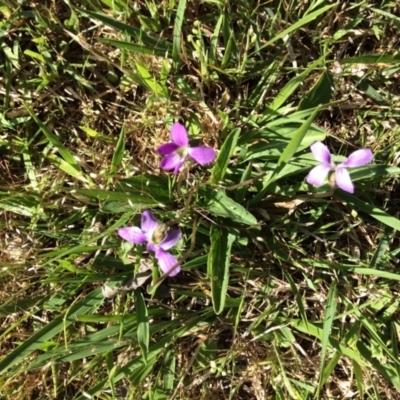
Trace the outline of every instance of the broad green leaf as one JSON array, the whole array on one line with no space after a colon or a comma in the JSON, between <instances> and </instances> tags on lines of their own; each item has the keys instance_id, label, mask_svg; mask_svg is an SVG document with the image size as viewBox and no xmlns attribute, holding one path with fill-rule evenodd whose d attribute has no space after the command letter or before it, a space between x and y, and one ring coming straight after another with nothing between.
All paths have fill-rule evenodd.
<instances>
[{"instance_id":1,"label":"broad green leaf","mask_svg":"<svg viewBox=\"0 0 400 400\"><path fill-rule=\"evenodd\" d=\"M387 176L400 176L400 168L392 166L376 165L370 165L368 166L352 169L351 169L350 173L352 181L365 180L369 179L373 179L381 183L380 177Z\"/></svg>"},{"instance_id":2,"label":"broad green leaf","mask_svg":"<svg viewBox=\"0 0 400 400\"><path fill-rule=\"evenodd\" d=\"M232 131L224 141L220 151L214 165L212 172L212 176L211 178L213 183L217 183L223 180L225 174L230 160L236 147L237 143L241 130L240 128L237 128Z\"/></svg>"},{"instance_id":3,"label":"broad green leaf","mask_svg":"<svg viewBox=\"0 0 400 400\"><path fill-rule=\"evenodd\" d=\"M207 190L206 203L203 207L207 210L213 215L228 218L235 222L236 222L248 225L257 225L257 219L241 205L226 195L224 191L221 190L217 191L210 190Z\"/></svg>"},{"instance_id":4,"label":"broad green leaf","mask_svg":"<svg viewBox=\"0 0 400 400\"><path fill-rule=\"evenodd\" d=\"M231 249L233 243L235 239L235 235L212 225L211 232L211 247L208 259L207 270L208 268L208 276L211 281L211 287L213 306L216 314L220 314L224 310L229 277L229 273Z\"/></svg>"},{"instance_id":5,"label":"broad green leaf","mask_svg":"<svg viewBox=\"0 0 400 400\"><path fill-rule=\"evenodd\" d=\"M128 202L132 210L137 209L144 207L156 206L160 204L159 202L148 197L142 196L139 194L115 192L105 190L93 189L78 189L74 191L77 195L78 200L81 194L83 198L85 197L98 200L99 201L113 201ZM121 204L113 203L117 207L118 213L123 208ZM107 206L107 211L111 212L114 211L109 203Z\"/></svg>"},{"instance_id":6,"label":"broad green leaf","mask_svg":"<svg viewBox=\"0 0 400 400\"><path fill-rule=\"evenodd\" d=\"M314 108L320 105L328 104L331 99L333 92L333 85L334 85L332 73L328 71L324 71L320 78L317 82L311 89L300 103L298 110L301 110Z\"/></svg>"},{"instance_id":7,"label":"broad green leaf","mask_svg":"<svg viewBox=\"0 0 400 400\"><path fill-rule=\"evenodd\" d=\"M223 36L225 44L223 59L222 59L220 67L221 69L225 69L229 62L235 57L235 53L237 53L237 47L235 39L234 32L231 26L231 21L229 9L229 6L225 6L225 11L223 15Z\"/></svg>"},{"instance_id":8,"label":"broad green leaf","mask_svg":"<svg viewBox=\"0 0 400 400\"><path fill-rule=\"evenodd\" d=\"M116 188L120 188L134 196L142 197L151 199L153 203L155 202L167 204L170 202L170 197L168 177L163 176L149 175L141 175L119 180L116 185Z\"/></svg>"},{"instance_id":9,"label":"broad green leaf","mask_svg":"<svg viewBox=\"0 0 400 400\"><path fill-rule=\"evenodd\" d=\"M271 144L263 142L257 143L248 147L245 157L243 161L244 162L257 159L269 161L279 159L285 149L288 145L288 141L280 139L274 140ZM304 138L301 144L297 148L296 152L300 152L307 148L316 141L323 141L326 136L326 132L318 130L311 129ZM292 127L292 138L294 137L294 133L297 133L299 128Z\"/></svg>"},{"instance_id":10,"label":"broad green leaf","mask_svg":"<svg viewBox=\"0 0 400 400\"><path fill-rule=\"evenodd\" d=\"M169 392L173 390L175 386L174 386L176 370L176 357L172 351L168 351L167 356L166 355L164 363L165 365L163 377L163 389Z\"/></svg>"},{"instance_id":11,"label":"broad green leaf","mask_svg":"<svg viewBox=\"0 0 400 400\"><path fill-rule=\"evenodd\" d=\"M138 326L137 327L137 337L140 348L141 348L144 360L146 361L149 347L150 337L149 321L147 307L141 289L135 289L135 303L137 319Z\"/></svg>"},{"instance_id":12,"label":"broad green leaf","mask_svg":"<svg viewBox=\"0 0 400 400\"><path fill-rule=\"evenodd\" d=\"M356 361L352 360L352 365L354 374L356 379L357 385L358 390L360 394L360 398L364 398L365 384L364 378L364 374L362 369L358 363Z\"/></svg>"}]
</instances>

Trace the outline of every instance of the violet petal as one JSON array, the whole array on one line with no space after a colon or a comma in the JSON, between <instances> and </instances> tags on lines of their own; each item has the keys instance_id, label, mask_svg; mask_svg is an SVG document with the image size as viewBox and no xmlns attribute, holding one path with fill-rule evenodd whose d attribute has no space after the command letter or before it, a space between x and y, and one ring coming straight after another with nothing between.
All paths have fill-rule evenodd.
<instances>
[{"instance_id":1,"label":"violet petal","mask_svg":"<svg viewBox=\"0 0 400 400\"><path fill-rule=\"evenodd\" d=\"M159 266L163 273L168 273L171 277L175 276L179 273L181 269L179 265L176 264L178 264L178 260L171 254L160 249L155 255L158 261Z\"/></svg>"},{"instance_id":2,"label":"violet petal","mask_svg":"<svg viewBox=\"0 0 400 400\"><path fill-rule=\"evenodd\" d=\"M177 244L180 239L181 235L181 231L176 229L171 229L173 230L169 230L163 240L159 243L159 247L164 250L168 250Z\"/></svg>"},{"instance_id":3,"label":"violet petal","mask_svg":"<svg viewBox=\"0 0 400 400\"><path fill-rule=\"evenodd\" d=\"M126 227L118 229L118 235L123 239L129 242L136 244L141 244L147 241L146 235L144 234L140 228L136 227Z\"/></svg>"},{"instance_id":4,"label":"violet petal","mask_svg":"<svg viewBox=\"0 0 400 400\"><path fill-rule=\"evenodd\" d=\"M159 246L153 243L149 242L148 243L146 247L147 250L156 253L160 250Z\"/></svg>"},{"instance_id":5,"label":"violet petal","mask_svg":"<svg viewBox=\"0 0 400 400\"><path fill-rule=\"evenodd\" d=\"M336 168L335 175L336 183L339 188L349 193L354 193L354 186L351 180L351 178L346 168L340 166Z\"/></svg>"},{"instance_id":6,"label":"violet petal","mask_svg":"<svg viewBox=\"0 0 400 400\"><path fill-rule=\"evenodd\" d=\"M323 163L311 169L309 173L306 178L307 183L318 187L322 185L327 177L329 172L332 168L330 164L327 164Z\"/></svg>"},{"instance_id":7,"label":"violet petal","mask_svg":"<svg viewBox=\"0 0 400 400\"><path fill-rule=\"evenodd\" d=\"M166 156L172 153L178 149L180 147L174 143L170 142L169 142L159 146L159 148L157 150L160 155L165 156Z\"/></svg>"},{"instance_id":8,"label":"violet petal","mask_svg":"<svg viewBox=\"0 0 400 400\"><path fill-rule=\"evenodd\" d=\"M189 153L192 158L198 163L202 165L210 163L215 159L216 154L214 149L210 147L204 146L199 146L201 147L196 147L190 148Z\"/></svg>"},{"instance_id":9,"label":"violet petal","mask_svg":"<svg viewBox=\"0 0 400 400\"><path fill-rule=\"evenodd\" d=\"M160 167L164 170L174 170L174 172L179 169L182 165L184 161L177 153L173 153L166 156L162 159L160 163Z\"/></svg>"},{"instance_id":10,"label":"violet petal","mask_svg":"<svg viewBox=\"0 0 400 400\"><path fill-rule=\"evenodd\" d=\"M361 149L351 153L346 162L345 162L339 165L345 167L359 167L364 165L367 164L373 160L373 154L371 150L372 149Z\"/></svg>"},{"instance_id":11,"label":"violet petal","mask_svg":"<svg viewBox=\"0 0 400 400\"><path fill-rule=\"evenodd\" d=\"M178 123L174 123L172 126L170 131L172 140L174 143L180 147L188 147L189 142L188 135L186 129L182 124Z\"/></svg>"},{"instance_id":12,"label":"violet petal","mask_svg":"<svg viewBox=\"0 0 400 400\"><path fill-rule=\"evenodd\" d=\"M310 147L311 151L313 155L316 160L322 163L329 164L331 164L331 155L329 149L322 142L318 142L318 141L313 143Z\"/></svg>"},{"instance_id":13,"label":"violet petal","mask_svg":"<svg viewBox=\"0 0 400 400\"><path fill-rule=\"evenodd\" d=\"M143 232L146 236L149 242L152 239L154 232L160 223L154 218L153 213L149 210L145 210L142 214L141 223L141 227Z\"/></svg>"},{"instance_id":14,"label":"violet petal","mask_svg":"<svg viewBox=\"0 0 400 400\"><path fill-rule=\"evenodd\" d=\"M184 160L182 161L178 164L175 167L173 173L176 174L178 173L184 163Z\"/></svg>"}]
</instances>

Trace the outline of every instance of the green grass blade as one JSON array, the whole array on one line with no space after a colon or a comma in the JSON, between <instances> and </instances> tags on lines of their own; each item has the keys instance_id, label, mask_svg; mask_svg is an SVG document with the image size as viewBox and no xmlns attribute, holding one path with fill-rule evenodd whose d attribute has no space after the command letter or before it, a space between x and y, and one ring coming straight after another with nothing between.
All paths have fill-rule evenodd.
<instances>
[{"instance_id":1,"label":"green grass blade","mask_svg":"<svg viewBox=\"0 0 400 400\"><path fill-rule=\"evenodd\" d=\"M173 31L173 47L172 51L173 65L173 70L177 73L179 69L181 62L181 51L182 53L181 43L182 27L184 19L184 15L185 13L187 0L179 0L179 2L175 18L174 26Z\"/></svg>"},{"instance_id":2,"label":"green grass blade","mask_svg":"<svg viewBox=\"0 0 400 400\"><path fill-rule=\"evenodd\" d=\"M92 292L82 301L74 305L68 310L54 319L43 328L35 333L0 361L0 374L1 374L22 361L35 351L40 349L48 340L61 333L70 325L74 323L77 315L84 314L94 310L101 305L104 299L100 287Z\"/></svg>"},{"instance_id":3,"label":"green grass blade","mask_svg":"<svg viewBox=\"0 0 400 400\"><path fill-rule=\"evenodd\" d=\"M240 128L237 128L232 131L224 141L224 142L219 153L212 171L212 176L211 178L213 183L216 184L223 180L225 174L229 163L235 149L241 130Z\"/></svg>"},{"instance_id":4,"label":"green grass blade","mask_svg":"<svg viewBox=\"0 0 400 400\"><path fill-rule=\"evenodd\" d=\"M208 275L211 282L211 288L214 311L219 314L224 310L229 278L231 248L235 238L235 236L225 230L221 230L218 228L213 226L211 229L211 247L208 259L207 267L208 269Z\"/></svg>"},{"instance_id":5,"label":"green grass blade","mask_svg":"<svg viewBox=\"0 0 400 400\"><path fill-rule=\"evenodd\" d=\"M298 109L299 111L307 109L311 109L316 107L320 105L324 105L329 103L333 94L333 85L334 85L332 73L328 71L324 71L320 78L317 82L307 94L304 99L300 103Z\"/></svg>"},{"instance_id":6,"label":"green grass blade","mask_svg":"<svg viewBox=\"0 0 400 400\"><path fill-rule=\"evenodd\" d=\"M143 357L146 363L149 346L150 338L150 333L148 313L146 304L141 289L137 289L135 292L135 302L137 319L138 323L137 330L137 337L139 345L142 351Z\"/></svg>"},{"instance_id":7,"label":"green grass blade","mask_svg":"<svg viewBox=\"0 0 400 400\"><path fill-rule=\"evenodd\" d=\"M167 54L172 52L172 44L160 38L154 38L144 32L140 29L124 23L114 18L111 18L101 13L91 11L78 8L79 7L73 7L74 9L79 11L82 14L90 17L100 21L109 26L119 31L127 34L139 40L144 43L144 45L154 49L155 53L159 51L161 56L166 56Z\"/></svg>"},{"instance_id":8,"label":"green grass blade","mask_svg":"<svg viewBox=\"0 0 400 400\"><path fill-rule=\"evenodd\" d=\"M207 190L207 203L203 207L209 211L212 215L219 216L231 219L231 220L242 224L251 225L256 225L257 221L255 217L240 204L236 202L225 194L225 192L221 190L217 191Z\"/></svg>"},{"instance_id":9,"label":"green grass blade","mask_svg":"<svg viewBox=\"0 0 400 400\"><path fill-rule=\"evenodd\" d=\"M324 375L325 359L326 359L333 320L336 312L337 292L337 286L336 281L333 281L328 294L325 314L322 333L321 349L320 368L320 372L319 381L316 392L315 396L316 400L320 398L321 390L323 389L324 379Z\"/></svg>"},{"instance_id":10,"label":"green grass blade","mask_svg":"<svg viewBox=\"0 0 400 400\"><path fill-rule=\"evenodd\" d=\"M318 106L311 115L300 127L296 132L283 152L280 157L278 161L277 166L273 174L273 176L279 173L284 166L289 163L293 156L296 152L307 133L312 123L318 114L320 110Z\"/></svg>"},{"instance_id":11,"label":"green grass blade","mask_svg":"<svg viewBox=\"0 0 400 400\"><path fill-rule=\"evenodd\" d=\"M306 68L301 74L297 75L288 82L280 91L276 96L272 102L268 107L268 111L278 111L282 106L310 74L315 72L315 70L318 66L324 62L326 56L323 56L315 61Z\"/></svg>"},{"instance_id":12,"label":"green grass blade","mask_svg":"<svg viewBox=\"0 0 400 400\"><path fill-rule=\"evenodd\" d=\"M269 184L271 184L279 175L283 169L290 161L298 149L300 145L307 133L312 123L319 112L321 107L317 107L307 120L303 123L295 133L290 141L280 156L275 169L270 176L268 182L264 186L262 190L251 200L250 204L257 204L265 195L268 189Z\"/></svg>"},{"instance_id":13,"label":"green grass blade","mask_svg":"<svg viewBox=\"0 0 400 400\"><path fill-rule=\"evenodd\" d=\"M63 144L57 136L52 133L49 129L36 115L29 107L25 105L25 108L47 138L52 145L57 148L59 152L65 161L73 168L82 175L84 175L79 165L72 154L69 151Z\"/></svg>"},{"instance_id":14,"label":"green grass blade","mask_svg":"<svg viewBox=\"0 0 400 400\"><path fill-rule=\"evenodd\" d=\"M345 201L352 207L359 211L367 213L369 215L373 218L386 225L399 231L400 229L400 220L388 214L384 211L368 203L367 203L353 195L347 193L340 190L336 190L335 195L339 198Z\"/></svg>"},{"instance_id":15,"label":"green grass blade","mask_svg":"<svg viewBox=\"0 0 400 400\"><path fill-rule=\"evenodd\" d=\"M139 75L139 79L141 83L151 91L158 97L160 97L164 99L168 99L169 97L167 88L157 82L157 80L151 75L147 69L140 64L139 63L135 63L136 69Z\"/></svg>"},{"instance_id":16,"label":"green grass blade","mask_svg":"<svg viewBox=\"0 0 400 400\"><path fill-rule=\"evenodd\" d=\"M125 150L125 127L122 127L119 137L118 141L115 148L112 160L111 165L110 171L108 179L108 183L110 183L114 175L118 172L122 162Z\"/></svg>"},{"instance_id":17,"label":"green grass blade","mask_svg":"<svg viewBox=\"0 0 400 400\"><path fill-rule=\"evenodd\" d=\"M283 38L303 26L314 20L321 15L336 5L337 4L331 4L333 5L328 5L317 10L305 16L298 21L291 25L286 29L282 31L278 34L274 36L271 40L267 41L264 45L259 48L259 51L269 46L278 40Z\"/></svg>"}]
</instances>

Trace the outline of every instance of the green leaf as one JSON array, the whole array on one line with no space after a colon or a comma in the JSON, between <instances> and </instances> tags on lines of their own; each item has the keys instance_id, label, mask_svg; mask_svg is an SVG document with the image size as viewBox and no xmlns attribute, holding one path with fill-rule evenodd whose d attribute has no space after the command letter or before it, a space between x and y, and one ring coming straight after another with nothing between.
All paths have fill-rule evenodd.
<instances>
[{"instance_id":1,"label":"green leaf","mask_svg":"<svg viewBox=\"0 0 400 400\"><path fill-rule=\"evenodd\" d=\"M168 92L166 87L164 87L157 82L155 77L152 76L148 71L148 70L138 63L135 63L136 69L139 75L140 80L143 86L147 87L150 90L157 96L160 96L166 99L170 98L169 97Z\"/></svg>"},{"instance_id":2,"label":"green leaf","mask_svg":"<svg viewBox=\"0 0 400 400\"><path fill-rule=\"evenodd\" d=\"M212 215L219 216L231 219L232 221L248 225L257 225L257 219L241 205L226 195L224 191L220 190L216 191L209 189L206 196L207 202L204 208L209 211Z\"/></svg>"},{"instance_id":3,"label":"green leaf","mask_svg":"<svg viewBox=\"0 0 400 400\"><path fill-rule=\"evenodd\" d=\"M289 273L287 271L283 270L283 272L285 276L289 283L295 297L296 302L298 306L300 315L303 320L307 325L308 322L307 316L302 300L302 298L296 285L293 279Z\"/></svg>"},{"instance_id":4,"label":"green leaf","mask_svg":"<svg viewBox=\"0 0 400 400\"><path fill-rule=\"evenodd\" d=\"M148 197L142 196L138 193L134 194L109 191L105 190L93 189L75 189L74 192L89 198L95 199L99 201L115 201L128 202L131 207L131 210L138 209L143 207L156 206L160 203ZM118 206L118 211L114 212L121 212L123 207L120 203ZM108 203L107 208L108 211L112 211L111 207Z\"/></svg>"},{"instance_id":5,"label":"green leaf","mask_svg":"<svg viewBox=\"0 0 400 400\"><path fill-rule=\"evenodd\" d=\"M306 15L302 18L293 24L290 24L290 26L276 35L270 40L260 47L257 52L269 46L278 40L283 38L303 26L314 20L319 16L330 9L336 5L334 4L328 5ZM255 54L251 54L252 57Z\"/></svg>"},{"instance_id":6,"label":"green leaf","mask_svg":"<svg viewBox=\"0 0 400 400\"><path fill-rule=\"evenodd\" d=\"M356 209L366 213L373 218L398 231L400 230L400 220L396 218L391 216L384 211L352 195L347 193L340 190L336 190L334 195L339 198L346 201L350 206Z\"/></svg>"},{"instance_id":7,"label":"green leaf","mask_svg":"<svg viewBox=\"0 0 400 400\"><path fill-rule=\"evenodd\" d=\"M118 171L121 165L125 150L125 129L124 126L121 130L119 138L117 143L115 149L113 156L108 180L110 181L112 178Z\"/></svg>"},{"instance_id":8,"label":"green leaf","mask_svg":"<svg viewBox=\"0 0 400 400\"><path fill-rule=\"evenodd\" d=\"M52 133L49 129L35 114L29 107L25 105L26 109L31 116L39 127L43 133L54 147L56 147L63 158L70 166L70 167L75 169L79 173L83 176L83 173L79 165L72 154L67 149L62 143L58 137Z\"/></svg>"},{"instance_id":9,"label":"green leaf","mask_svg":"<svg viewBox=\"0 0 400 400\"><path fill-rule=\"evenodd\" d=\"M116 47L120 49L125 49L136 53L166 58L171 58L168 52L166 52L164 48L151 47L139 44L124 41L102 38L97 38L102 42L109 45Z\"/></svg>"},{"instance_id":10,"label":"green leaf","mask_svg":"<svg viewBox=\"0 0 400 400\"><path fill-rule=\"evenodd\" d=\"M181 61L181 51L182 53L181 45L181 41L182 27L187 0L179 0L173 31L173 47L172 52L173 64L173 68L176 73L178 72Z\"/></svg>"},{"instance_id":11,"label":"green leaf","mask_svg":"<svg viewBox=\"0 0 400 400\"><path fill-rule=\"evenodd\" d=\"M300 74L292 78L280 91L276 96L272 102L267 108L272 111L277 111L287 100L294 92L298 87L298 86L302 84L307 76L315 71L318 66L325 61L325 56L322 56L311 64L307 69Z\"/></svg>"},{"instance_id":12,"label":"green leaf","mask_svg":"<svg viewBox=\"0 0 400 400\"><path fill-rule=\"evenodd\" d=\"M357 83L356 81L357 88L358 88L364 92L364 93L370 97L376 102L380 104L388 104L387 100L373 87L373 83L369 80L366 78L362 79Z\"/></svg>"},{"instance_id":13,"label":"green leaf","mask_svg":"<svg viewBox=\"0 0 400 400\"><path fill-rule=\"evenodd\" d=\"M329 291L327 301L324 320L322 333L320 367L320 372L319 381L317 389L315 398L319 398L322 389L328 377L324 377L324 373L325 361L328 349L329 343L329 339L331 335L331 330L336 310L337 284L334 280Z\"/></svg>"},{"instance_id":14,"label":"green leaf","mask_svg":"<svg viewBox=\"0 0 400 400\"><path fill-rule=\"evenodd\" d=\"M277 165L275 169L262 189L251 201L251 204L257 204L265 195L267 191L270 184L276 180L280 173L283 169L289 162L298 149L300 145L307 133L313 121L320 110L318 106L307 120L303 123L295 133L278 160Z\"/></svg>"},{"instance_id":15,"label":"green leaf","mask_svg":"<svg viewBox=\"0 0 400 400\"><path fill-rule=\"evenodd\" d=\"M387 227L386 228L376 249L370 263L370 266L373 267L377 266L385 253L389 250L390 246L391 239L390 237L393 231L391 228Z\"/></svg>"},{"instance_id":16,"label":"green leaf","mask_svg":"<svg viewBox=\"0 0 400 400\"><path fill-rule=\"evenodd\" d=\"M139 196L145 198L151 199L152 203L162 203L167 204L170 202L170 198L168 177L162 176L149 175L145 174L124 179L118 181L116 187L121 189L129 193L134 196Z\"/></svg>"},{"instance_id":17,"label":"green leaf","mask_svg":"<svg viewBox=\"0 0 400 400\"><path fill-rule=\"evenodd\" d=\"M242 183L246 181L251 178L252 169L253 165L251 161L250 161L247 165L240 179L240 183L244 185L235 190L235 201L241 204L244 200L248 189L248 185Z\"/></svg>"},{"instance_id":18,"label":"green leaf","mask_svg":"<svg viewBox=\"0 0 400 400\"><path fill-rule=\"evenodd\" d=\"M297 150L307 133L312 123L319 112L321 108L317 107L311 115L300 127L296 132L283 152L280 157L278 161L276 169L272 175L276 175L286 164L290 162L291 158L293 157Z\"/></svg>"},{"instance_id":19,"label":"green leaf","mask_svg":"<svg viewBox=\"0 0 400 400\"><path fill-rule=\"evenodd\" d=\"M153 49L153 54L163 57L172 52L172 44L160 38L161 37L154 38L146 34L143 30L124 23L114 18L111 18L103 14L97 12L93 12L86 9L82 9L77 7L72 7L77 10L82 14L103 22L104 24L133 37L137 40L142 42L146 46ZM138 43L136 49L140 49L142 46Z\"/></svg>"},{"instance_id":20,"label":"green leaf","mask_svg":"<svg viewBox=\"0 0 400 400\"><path fill-rule=\"evenodd\" d=\"M384 278L389 280L400 281L400 274L398 274L378 269L363 267L355 267L352 265L346 265L334 263L317 261L309 259L306 260L314 267L332 269L336 269L346 271L351 271L351 272L363 275L369 275Z\"/></svg>"},{"instance_id":21,"label":"green leaf","mask_svg":"<svg viewBox=\"0 0 400 400\"><path fill-rule=\"evenodd\" d=\"M84 175L83 175L82 171L75 168L70 164L54 154L49 154L48 159L52 161L54 165L55 165L61 170L65 172L69 175L83 182L88 183L88 181Z\"/></svg>"},{"instance_id":22,"label":"green leaf","mask_svg":"<svg viewBox=\"0 0 400 400\"><path fill-rule=\"evenodd\" d=\"M224 309L229 278L229 272L231 249L235 236L226 230L221 230L213 225L211 229L211 249L209 254L207 267L208 271L208 276L211 281L211 287L213 306L216 314L220 314Z\"/></svg>"},{"instance_id":23,"label":"green leaf","mask_svg":"<svg viewBox=\"0 0 400 400\"><path fill-rule=\"evenodd\" d=\"M298 111L306 109L311 109L316 107L320 105L328 104L332 96L334 83L332 73L328 71L324 71L320 78L317 82L307 94L298 107Z\"/></svg>"},{"instance_id":24,"label":"green leaf","mask_svg":"<svg viewBox=\"0 0 400 400\"><path fill-rule=\"evenodd\" d=\"M150 339L150 334L148 313L146 305L143 294L141 289L135 289L135 301L137 320L138 325L137 326L137 335L138 343L142 351L143 357L146 363Z\"/></svg>"},{"instance_id":25,"label":"green leaf","mask_svg":"<svg viewBox=\"0 0 400 400\"><path fill-rule=\"evenodd\" d=\"M235 149L241 130L240 128L237 128L232 131L224 141L219 154L215 162L212 172L212 176L211 178L213 183L217 183L223 180L225 174L231 157Z\"/></svg>"}]
</instances>

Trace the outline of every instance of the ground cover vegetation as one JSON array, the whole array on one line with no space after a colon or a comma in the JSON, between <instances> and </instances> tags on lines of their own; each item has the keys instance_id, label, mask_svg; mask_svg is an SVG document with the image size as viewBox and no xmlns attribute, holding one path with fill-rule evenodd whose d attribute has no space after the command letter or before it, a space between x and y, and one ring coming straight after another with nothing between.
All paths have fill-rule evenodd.
<instances>
[{"instance_id":1,"label":"ground cover vegetation","mask_svg":"<svg viewBox=\"0 0 400 400\"><path fill-rule=\"evenodd\" d=\"M195 0L0 0L0 216L0 399L398 399L400 390L399 322L400 136L399 130L400 106L399 6L395 1Z\"/></svg>"}]
</instances>

